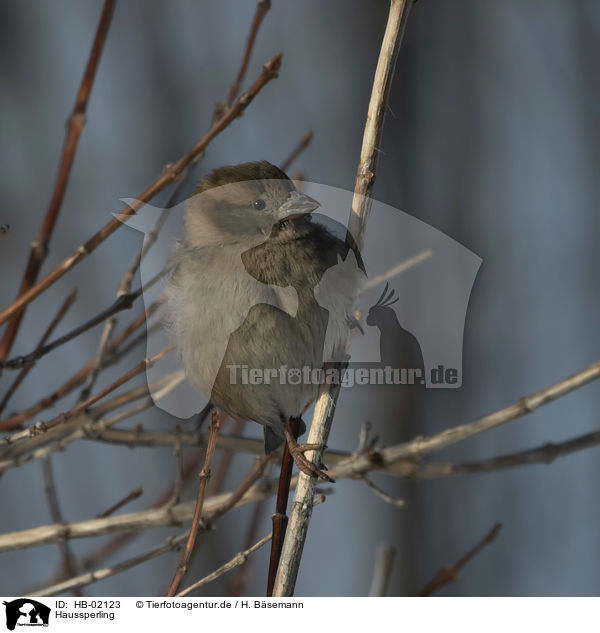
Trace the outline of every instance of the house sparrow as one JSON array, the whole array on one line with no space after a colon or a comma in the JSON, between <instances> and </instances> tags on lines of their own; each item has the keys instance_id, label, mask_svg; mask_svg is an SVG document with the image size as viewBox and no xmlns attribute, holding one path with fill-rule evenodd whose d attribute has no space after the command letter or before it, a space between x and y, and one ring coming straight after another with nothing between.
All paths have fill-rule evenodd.
<instances>
[{"instance_id":1,"label":"house sparrow","mask_svg":"<svg viewBox=\"0 0 600 633\"><path fill-rule=\"evenodd\" d=\"M172 252L172 274L166 290L166 322L177 344L188 380L215 405L234 418L257 421L264 426L266 452L274 450L285 438L296 465L304 472L328 481L327 475L305 458L304 452L319 447L312 444L298 445L290 421L297 420L296 428L305 429L300 416L316 397L319 384L306 378L311 370L323 368L325 362L334 359L335 349L344 349L351 324L349 313L365 266L350 236L344 241L311 216L320 203L298 190L282 170L265 161L220 167L203 178L186 204L183 241ZM281 369L287 369L289 380L282 378ZM305 371L298 381L298 374L291 371Z\"/></svg>"}]
</instances>

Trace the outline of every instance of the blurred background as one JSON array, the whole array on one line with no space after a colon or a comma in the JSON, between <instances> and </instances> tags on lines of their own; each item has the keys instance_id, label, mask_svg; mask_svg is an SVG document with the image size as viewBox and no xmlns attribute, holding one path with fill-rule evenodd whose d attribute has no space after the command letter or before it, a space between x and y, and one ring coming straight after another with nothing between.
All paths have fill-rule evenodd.
<instances>
[{"instance_id":1,"label":"blurred background","mask_svg":"<svg viewBox=\"0 0 600 633\"><path fill-rule=\"evenodd\" d=\"M362 422L370 420L383 445L438 432L510 404L597 361L600 353L598 273L600 265L598 204L600 5L593 0L455 0L451 2L420 0L412 10L397 65L383 137L374 196L447 234L484 259L470 299L464 335L463 386L456 390L427 390L411 424L398 424L399 397L379 389L343 390L329 447L353 451ZM390 543L398 549L388 595L414 595L443 564L456 561L498 520L505 525L497 541L472 561L442 595L474 596L597 595L600 591L600 469L598 447L544 464L452 479L405 482L381 474L372 477L386 492L406 498L404 509L385 504L359 481L339 481L326 503L314 510L295 595L367 595L377 546ZM99 69L67 193L43 272L50 271L121 208L119 198L136 196L206 131L216 102L224 99L236 73L256 4L251 1L119 0ZM308 180L352 190L370 90L387 14L387 2L274 0L257 39L245 85L250 85L267 59L283 51L283 68L240 118L211 144L196 176L218 165L260 159L281 163L308 128L316 137L296 164ZM3 207L0 222L10 224L10 234L0 239L1 307L14 301L32 240L37 233L52 190L64 135L64 122L72 108L102 5L99 0L9 1L0 4L0 110ZM174 469L171 449L118 447L80 442L53 457L55 477L65 521L93 517L140 484L145 493L125 511L141 510L172 482ZM140 245L142 234L124 227L31 306L12 352L29 352L70 288L79 286L79 298L59 328L62 334L111 303L122 274ZM598 428L600 384L594 383L530 415L431 457L438 461L477 460L563 440ZM1 533L50 523L39 461L6 472L0 479ZM40 361L12 400L8 413L20 410L51 392L96 352L101 325ZM60 561L57 545L0 554L0 594L18 595L49 580ZM187 580L196 579L230 559L242 548L253 509L245 507L226 515L203 540ZM164 592L180 554L169 554L83 590L89 595L154 595ZM115 562L147 550L175 529L149 529L104 563ZM246 595L264 595L268 554L266 547L248 563ZM173 429L173 419L156 408L130 421L152 428ZM105 386L144 357L140 347L121 364L103 373L96 388ZM234 488L251 463L250 456L236 456L224 489ZM77 391L38 419L48 419L74 405ZM228 590L228 577L203 589L200 595L221 595ZM264 506L259 535L269 532L273 501ZM99 541L72 541L77 556L95 549ZM8 387L14 375L4 372L1 389ZM183 497L195 497L195 477ZM248 425L245 433L260 436L258 425ZM123 313L120 328L135 315Z\"/></svg>"}]
</instances>

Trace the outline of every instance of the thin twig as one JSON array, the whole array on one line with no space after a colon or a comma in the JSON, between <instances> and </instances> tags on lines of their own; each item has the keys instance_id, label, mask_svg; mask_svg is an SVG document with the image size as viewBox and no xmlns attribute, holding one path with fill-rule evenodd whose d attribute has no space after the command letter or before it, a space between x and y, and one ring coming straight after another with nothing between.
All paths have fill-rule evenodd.
<instances>
[{"instance_id":1,"label":"thin twig","mask_svg":"<svg viewBox=\"0 0 600 633\"><path fill-rule=\"evenodd\" d=\"M35 349L38 350L43 347L46 342L56 328L60 323L76 299L78 289L74 288L69 294L64 302L48 326ZM17 376L4 396L0 404L0 415L12 396L31 370L32 365L22 367L22 369Z\"/></svg>"},{"instance_id":2,"label":"thin twig","mask_svg":"<svg viewBox=\"0 0 600 633\"><path fill-rule=\"evenodd\" d=\"M105 0L90 54L76 98L73 110L67 121L66 136L53 193L38 236L32 243L28 261L18 294L19 298L23 297L34 285L41 267L49 252L49 243L56 224L70 176L75 155L81 134L86 121L86 114L89 98L115 6L116 0ZM12 319L4 333L0 346L0 361L6 359L12 347L25 311L26 301L11 313Z\"/></svg>"},{"instance_id":3,"label":"thin twig","mask_svg":"<svg viewBox=\"0 0 600 633\"><path fill-rule=\"evenodd\" d=\"M516 403L471 422L447 430L428 438L419 437L402 444L358 454L328 453L328 461L336 461L335 476L359 476L363 473L379 469L410 477L452 476L452 469L446 465L418 464L423 455L446 447L520 417L599 378L600 374L600 361L589 367L530 396L522 398ZM44 441L44 429L36 427L34 434L32 428L3 439L6 449L1 453L0 472L23 462L23 456L32 451L39 450ZM155 446L173 445L174 435L169 433L116 430L102 432L105 425L99 423L89 429L94 431L93 437L109 442L133 445ZM527 450L524 455L501 457L497 468L524 463L543 462L562 454L598 444L598 435L590 434L569 441L565 445L557 444L551 455L544 451L545 445L539 449L533 449L533 456ZM260 441L247 438L228 438L220 437L220 444L224 448L247 451L257 454L262 451ZM197 444L200 438L182 432L181 441L188 444ZM56 437L50 437L48 441L56 441ZM84 437L83 433L74 439ZM477 469L470 465L471 470Z\"/></svg>"},{"instance_id":4,"label":"thin twig","mask_svg":"<svg viewBox=\"0 0 600 633\"><path fill-rule=\"evenodd\" d=\"M351 213L348 226L349 235L361 249L364 241L371 204L371 195L375 180L377 162L386 106L397 54L402 38L412 0L391 0L389 14L372 88L355 186ZM292 596L296 580L312 510L316 479L301 473L293 504L274 589L273 596ZM307 442L326 445L339 393L339 385L328 388L324 385L319 393ZM313 451L313 460L319 461L321 456L319 451Z\"/></svg>"},{"instance_id":5,"label":"thin twig","mask_svg":"<svg viewBox=\"0 0 600 633\"><path fill-rule=\"evenodd\" d=\"M153 548L143 554L133 557L115 565L83 574L65 581L54 584L32 592L27 592L27 596L46 596L59 595L71 590L89 585L127 570L133 567L144 563L163 554L180 548L187 537L187 532L176 537L172 536L168 537L162 544Z\"/></svg>"},{"instance_id":6,"label":"thin twig","mask_svg":"<svg viewBox=\"0 0 600 633\"><path fill-rule=\"evenodd\" d=\"M357 458L354 465L358 474L363 466L369 469L368 465L375 459L381 459L385 463L407 459L419 458L426 454L442 449L526 415L547 404L600 377L600 361L568 378L527 397L522 398L516 403L471 422L457 426L430 437L421 437L393 447L377 451L376 455L362 455ZM337 467L343 468L343 463Z\"/></svg>"},{"instance_id":7,"label":"thin twig","mask_svg":"<svg viewBox=\"0 0 600 633\"><path fill-rule=\"evenodd\" d=\"M42 466L44 485L44 490L52 520L57 524L64 524L64 521L59 502L52 468L51 457L49 456L42 460ZM58 543L62 561L61 578L65 577L70 578L76 575L77 571L75 559L68 541L62 541ZM74 595L82 596L80 591L74 589Z\"/></svg>"},{"instance_id":8,"label":"thin twig","mask_svg":"<svg viewBox=\"0 0 600 633\"><path fill-rule=\"evenodd\" d=\"M147 254L155 243L161 230L169 216L170 211L178 202L191 166L187 166L180 175L166 206L161 212L158 219L152 229L145 234L142 245L136 254L120 281L116 295L117 302L122 296L131 294L131 286L136 273ZM107 353L112 334L117 322L117 313L115 312L106 321L100 339L93 369L87 376L82 390L79 397L79 401L84 401L89 397L99 374L104 365L104 358Z\"/></svg>"},{"instance_id":9,"label":"thin twig","mask_svg":"<svg viewBox=\"0 0 600 633\"><path fill-rule=\"evenodd\" d=\"M84 411L104 397L138 375L149 368L174 349L174 344L170 344L154 356L148 359L144 359L137 365L111 384L93 396L66 412L60 414L49 421L40 424L40 428L45 431L63 423L80 412Z\"/></svg>"},{"instance_id":10,"label":"thin twig","mask_svg":"<svg viewBox=\"0 0 600 633\"><path fill-rule=\"evenodd\" d=\"M360 478L374 494L385 502L396 507L403 507L406 505L404 500L401 498L395 498L388 494L370 480L366 475Z\"/></svg>"},{"instance_id":11,"label":"thin twig","mask_svg":"<svg viewBox=\"0 0 600 633\"><path fill-rule=\"evenodd\" d=\"M93 519L65 524L56 524L31 528L10 533L0 534L0 552L48 544L67 539L94 537L117 532L131 532L155 526L179 525L183 522L192 518L195 510L195 502L183 502L172 506L166 503L159 507L128 514L117 515L101 519ZM271 455L257 459L252 468L238 487L232 492L207 497L203 505L202 523L207 526L235 507L251 503L271 497L276 489L276 483L269 481L263 482L259 485L253 485L262 474L263 470ZM292 488L295 484L296 478L292 478Z\"/></svg>"},{"instance_id":12,"label":"thin twig","mask_svg":"<svg viewBox=\"0 0 600 633\"><path fill-rule=\"evenodd\" d=\"M502 527L502 523L496 523L486 535L470 550L454 564L441 567L433 579L419 592L418 596L430 596L446 585L456 581L462 568L483 549L490 544L495 541Z\"/></svg>"},{"instance_id":13,"label":"thin twig","mask_svg":"<svg viewBox=\"0 0 600 633\"><path fill-rule=\"evenodd\" d=\"M177 594L176 597L182 597L188 595L193 591L210 583L232 570L244 564L250 556L271 540L273 534L270 533L246 550L240 552L229 561L214 571Z\"/></svg>"},{"instance_id":14,"label":"thin twig","mask_svg":"<svg viewBox=\"0 0 600 633\"><path fill-rule=\"evenodd\" d=\"M180 435L181 429L179 425L175 428L176 440L174 447L175 475L172 491L172 496L167 503L170 505L174 505L180 501L180 495L184 485L183 478L183 453Z\"/></svg>"},{"instance_id":15,"label":"thin twig","mask_svg":"<svg viewBox=\"0 0 600 633\"><path fill-rule=\"evenodd\" d=\"M416 255L401 262L395 265L380 275L371 278L360 288L360 294L380 285L390 279L425 261L433 256L433 251L430 249L426 249Z\"/></svg>"},{"instance_id":16,"label":"thin twig","mask_svg":"<svg viewBox=\"0 0 600 633\"><path fill-rule=\"evenodd\" d=\"M261 73L249 90L240 96L236 101L197 143L175 163L166 165L159 177L141 193L137 197L135 202L127 206L115 217L77 249L73 254L61 263L45 277L26 291L12 304L0 313L0 324L5 323L43 292L55 283L70 270L91 254L94 250L123 225L127 218L135 213L168 185L176 180L182 171L202 153L214 138L238 118L263 87L277 77L281 64L282 55L278 54L265 64Z\"/></svg>"},{"instance_id":17,"label":"thin twig","mask_svg":"<svg viewBox=\"0 0 600 633\"><path fill-rule=\"evenodd\" d=\"M64 335L47 344L36 349L28 354L22 355L0 362L0 369L8 369L15 370L36 362L43 357L57 348L69 342L117 313L131 308L136 300L149 288L158 282L162 277L168 273L168 270L162 270L145 284L134 291L129 293L120 295L111 305L82 324Z\"/></svg>"},{"instance_id":18,"label":"thin twig","mask_svg":"<svg viewBox=\"0 0 600 633\"><path fill-rule=\"evenodd\" d=\"M218 462L215 474L210 482L209 491L210 494L216 494L221 491L226 477L228 473L234 454L232 451L223 451ZM246 424L246 420L235 420L231 433L235 437L240 437ZM222 427L224 426L227 420L226 414L221 414L222 423Z\"/></svg>"},{"instance_id":19,"label":"thin twig","mask_svg":"<svg viewBox=\"0 0 600 633\"><path fill-rule=\"evenodd\" d=\"M104 518L110 516L130 502L138 498L142 495L143 491L142 485L131 491L123 498L103 512L98 514L96 518Z\"/></svg>"},{"instance_id":20,"label":"thin twig","mask_svg":"<svg viewBox=\"0 0 600 633\"><path fill-rule=\"evenodd\" d=\"M383 597L387 595L387 590L396 553L395 547L391 546L380 546L377 549L369 593L369 597Z\"/></svg>"},{"instance_id":21,"label":"thin twig","mask_svg":"<svg viewBox=\"0 0 600 633\"><path fill-rule=\"evenodd\" d=\"M85 556L81 561L81 567L84 569L90 569L106 558L110 556L127 544L134 538L139 535L139 532L127 532L122 534L118 534L102 545L96 550ZM182 478L182 483L187 482L193 474L197 472L198 465L204 454L203 447L196 450L183 469ZM157 497L149 506L150 509L162 508L164 506L172 506L172 500L175 494L175 484L173 484Z\"/></svg>"},{"instance_id":22,"label":"thin twig","mask_svg":"<svg viewBox=\"0 0 600 633\"><path fill-rule=\"evenodd\" d=\"M534 394L520 399L516 403L471 422L447 430L428 438L419 437L405 443L357 454L328 452L327 460L336 462L335 477L359 476L363 473L378 469L409 477L448 476L461 473L459 465L456 474L449 465L419 464L424 454L436 451L523 416L544 405L600 378L600 361L585 369ZM599 443L598 434L589 434L572 440L564 444L557 444L550 455L545 446L514 456L502 456L494 467L501 468L513 465L541 462ZM2 440L6 448L0 455L0 472L23 463L23 456L32 451L39 450L44 441L43 429L37 428L18 432ZM173 445L175 438L173 434L152 431L102 430L107 426L100 423L90 428L94 433L92 437L106 442L132 445L157 446ZM220 437L219 445L230 450L244 451L259 454L262 450L262 442L246 438L230 438ZM193 434L181 433L181 441L186 444L197 444L200 438ZM476 472L478 467L471 465L466 468ZM47 441L56 441L56 437L50 437ZM84 437L83 433L73 439ZM61 442L69 441L61 437ZM484 465L482 469L491 469Z\"/></svg>"},{"instance_id":23,"label":"thin twig","mask_svg":"<svg viewBox=\"0 0 600 633\"><path fill-rule=\"evenodd\" d=\"M297 158L306 148L310 143L314 135L313 131L309 129L305 134L300 141L296 147L288 157L282 164L281 168L285 173Z\"/></svg>"},{"instance_id":24,"label":"thin twig","mask_svg":"<svg viewBox=\"0 0 600 633\"><path fill-rule=\"evenodd\" d=\"M265 507L265 501L258 501L255 505L249 524L247 533L244 545L244 549L248 549L255 540L259 529L261 520ZM226 594L230 596L239 596L244 594L246 583L246 576L249 565L244 565L237 568L230 581Z\"/></svg>"},{"instance_id":25,"label":"thin twig","mask_svg":"<svg viewBox=\"0 0 600 633\"><path fill-rule=\"evenodd\" d=\"M93 368L95 361L95 356L69 378L66 382L53 392L25 410L14 415L0 422L0 432L19 427L27 421L53 405L78 387ZM142 313L117 337L110 343L104 360L103 367L111 365L119 360L133 348L128 347L119 349L126 339L144 324L149 317L158 309L159 302L154 302L146 311ZM145 332L142 340L145 340L146 334Z\"/></svg>"},{"instance_id":26,"label":"thin twig","mask_svg":"<svg viewBox=\"0 0 600 633\"><path fill-rule=\"evenodd\" d=\"M209 436L204 464L201 472L198 493L190 532L182 558L177 568L167 594L169 596L175 595L186 572L193 552L201 521L205 493L207 482L210 477L212 461L216 447L216 443L220 425L220 418L217 411L213 411L211 420Z\"/></svg>"},{"instance_id":27,"label":"thin twig","mask_svg":"<svg viewBox=\"0 0 600 633\"><path fill-rule=\"evenodd\" d=\"M83 574L63 582L55 583L35 591L27 591L24 595L33 596L41 596L58 595L77 588L86 586L123 572L131 568L142 564L156 557L174 550L179 550L183 543L188 538L189 530L180 535L168 537L164 542L145 553L121 562L115 565ZM315 498L315 505L325 502L325 495L321 494ZM185 591L190 591L193 589L189 588ZM248 552L249 555L254 552ZM244 560L239 563L243 564Z\"/></svg>"},{"instance_id":28,"label":"thin twig","mask_svg":"<svg viewBox=\"0 0 600 633\"><path fill-rule=\"evenodd\" d=\"M270 0L258 0L254 16L244 51L239 71L235 80L230 89L225 105L226 108L230 108L241 88L248 66L256 37L263 20L266 14L269 10L271 6Z\"/></svg>"}]
</instances>

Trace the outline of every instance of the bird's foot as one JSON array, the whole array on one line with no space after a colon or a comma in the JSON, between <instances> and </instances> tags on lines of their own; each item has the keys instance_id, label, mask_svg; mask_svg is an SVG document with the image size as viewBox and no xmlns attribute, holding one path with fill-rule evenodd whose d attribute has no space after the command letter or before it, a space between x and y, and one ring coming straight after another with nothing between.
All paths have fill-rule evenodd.
<instances>
[{"instance_id":1,"label":"bird's foot","mask_svg":"<svg viewBox=\"0 0 600 633\"><path fill-rule=\"evenodd\" d=\"M300 471L309 476L313 476L323 481L334 483L335 481L305 457L304 452L312 450L319 450L324 448L322 444L306 443L299 445L290 433L286 433L288 447L291 455Z\"/></svg>"}]
</instances>

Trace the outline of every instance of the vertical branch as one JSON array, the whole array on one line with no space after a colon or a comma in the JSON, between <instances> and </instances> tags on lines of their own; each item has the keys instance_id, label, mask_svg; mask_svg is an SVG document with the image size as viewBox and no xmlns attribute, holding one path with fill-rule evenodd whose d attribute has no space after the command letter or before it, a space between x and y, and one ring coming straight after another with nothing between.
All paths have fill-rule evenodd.
<instances>
[{"instance_id":1,"label":"vertical branch","mask_svg":"<svg viewBox=\"0 0 600 633\"><path fill-rule=\"evenodd\" d=\"M359 163L355 182L354 193L348 227L349 232L356 242L360 250L363 246L372 203L371 196L375 181L380 142L382 135L385 114L397 56L413 0L391 0L389 14L373 82L371 96L368 109Z\"/></svg>"},{"instance_id":2,"label":"vertical branch","mask_svg":"<svg viewBox=\"0 0 600 633\"><path fill-rule=\"evenodd\" d=\"M245 541L244 549L249 549L256 540L265 504L264 500L256 502L249 525ZM225 595L232 596L241 596L244 592L246 584L246 577L248 568L248 564L238 567L231 580Z\"/></svg>"},{"instance_id":3,"label":"vertical branch","mask_svg":"<svg viewBox=\"0 0 600 633\"><path fill-rule=\"evenodd\" d=\"M44 489L52 521L57 524L63 524L64 521L58 500L52 468L51 457L47 456L42 462L42 466L44 483ZM62 563L62 568L60 574L60 578L71 578L77 575L77 571L74 557L69 544L66 540L58 543L61 555ZM77 596L83 595L79 589L74 589L73 594Z\"/></svg>"},{"instance_id":4,"label":"vertical branch","mask_svg":"<svg viewBox=\"0 0 600 633\"><path fill-rule=\"evenodd\" d=\"M210 470L213 456L215 451L217 438L220 425L220 420L217 412L213 410L204 465L200 474L200 479L198 492L195 509L190 532L181 561L178 566L168 591L167 595L171 597L175 595L186 572L192 555L199 530L205 493L207 482L210 477Z\"/></svg>"},{"instance_id":5,"label":"vertical branch","mask_svg":"<svg viewBox=\"0 0 600 633\"><path fill-rule=\"evenodd\" d=\"M19 291L19 298L33 286L48 252L48 246L63 202L79 140L86 121L86 114L89 98L115 6L117 0L106 0L100 18L91 51L77 95L73 110L67 121L66 136L54 189L40 232L31 245L29 258ZM26 308L25 304L22 309L13 316L6 329L0 344L0 361L8 356L15 339Z\"/></svg>"},{"instance_id":6,"label":"vertical branch","mask_svg":"<svg viewBox=\"0 0 600 633\"><path fill-rule=\"evenodd\" d=\"M290 452L287 440L284 444L277 495L275 512L272 516L272 521L273 527L267 587L267 596L272 596L278 567L288 521L287 512L288 501L292 471L294 462ZM292 434L295 440L298 436L298 419L293 419L289 423Z\"/></svg>"},{"instance_id":7,"label":"vertical branch","mask_svg":"<svg viewBox=\"0 0 600 633\"><path fill-rule=\"evenodd\" d=\"M381 137L385 112L396 59L413 0L391 0L387 24L383 38L372 88L355 186L351 215L349 220L348 231L361 249L363 245L371 206L370 198L375 180L379 145ZM316 484L316 479L300 473L274 589L273 596L293 596L294 589L312 510ZM317 401L307 442L326 445L341 385L332 386L322 385ZM321 451L314 451L306 454L318 463L321 458Z\"/></svg>"},{"instance_id":8,"label":"vertical branch","mask_svg":"<svg viewBox=\"0 0 600 633\"><path fill-rule=\"evenodd\" d=\"M230 108L239 92L248 67L255 40L263 20L266 14L269 10L271 6L270 0L258 0L254 18L252 23L238 74L234 82L231 87L225 104L225 108Z\"/></svg>"},{"instance_id":9,"label":"vertical branch","mask_svg":"<svg viewBox=\"0 0 600 633\"><path fill-rule=\"evenodd\" d=\"M392 569L396 553L396 549L392 546L387 546L383 545L378 548L376 552L376 557L369 592L369 597L381 597L386 596Z\"/></svg>"}]
</instances>

